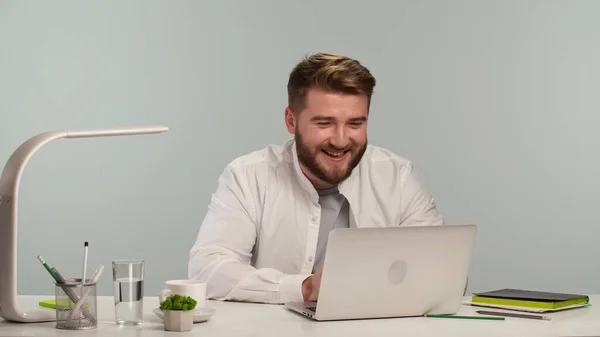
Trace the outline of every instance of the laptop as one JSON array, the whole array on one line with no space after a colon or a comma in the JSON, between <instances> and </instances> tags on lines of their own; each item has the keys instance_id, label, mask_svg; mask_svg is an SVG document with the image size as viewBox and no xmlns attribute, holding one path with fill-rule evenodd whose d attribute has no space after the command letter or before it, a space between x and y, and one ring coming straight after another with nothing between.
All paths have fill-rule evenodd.
<instances>
[{"instance_id":1,"label":"laptop","mask_svg":"<svg viewBox=\"0 0 600 337\"><path fill-rule=\"evenodd\" d=\"M330 232L324 263L318 302L297 302L285 303L286 307L309 318L320 321L423 316L427 314L455 314L461 307L466 288L471 261L476 239L476 225L461 225L369 228L338 228Z\"/></svg>"}]
</instances>

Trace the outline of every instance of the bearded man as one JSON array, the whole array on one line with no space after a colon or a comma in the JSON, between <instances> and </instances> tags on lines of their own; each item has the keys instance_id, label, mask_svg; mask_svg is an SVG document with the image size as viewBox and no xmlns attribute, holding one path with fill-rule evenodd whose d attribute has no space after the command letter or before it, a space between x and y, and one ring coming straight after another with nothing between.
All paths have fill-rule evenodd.
<instances>
[{"instance_id":1,"label":"bearded man","mask_svg":"<svg viewBox=\"0 0 600 337\"><path fill-rule=\"evenodd\" d=\"M376 82L369 70L358 61L346 56L327 53L317 53L302 60L291 71L288 82L288 103L284 115L286 128L294 137L281 146L272 145L235 159L227 165L219 180L189 257L188 278L207 282L207 298L214 299L278 304L297 301L314 301L318 299L320 280L329 232L335 228L351 228L438 225L444 225L433 198L420 181L410 161L386 149L367 143L367 128L371 100Z\"/></svg>"}]
</instances>

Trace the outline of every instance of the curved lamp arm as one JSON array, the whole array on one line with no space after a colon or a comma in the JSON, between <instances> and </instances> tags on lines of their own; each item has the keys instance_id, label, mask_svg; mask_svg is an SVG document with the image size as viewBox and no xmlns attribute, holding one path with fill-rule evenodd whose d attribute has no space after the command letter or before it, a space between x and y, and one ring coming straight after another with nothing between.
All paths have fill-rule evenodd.
<instances>
[{"instance_id":1,"label":"curved lamp arm","mask_svg":"<svg viewBox=\"0 0 600 337\"><path fill-rule=\"evenodd\" d=\"M101 130L63 131L48 132L37 135L29 139L18 147L9 158L0 177L0 316L6 320L18 322L37 322L54 321L56 317L53 311L41 309L32 309L24 312L18 307L17 300L17 216L19 183L25 167L32 155L44 145L59 138L80 138L153 134L168 131L168 127L158 126L154 127L147 127Z\"/></svg>"}]
</instances>

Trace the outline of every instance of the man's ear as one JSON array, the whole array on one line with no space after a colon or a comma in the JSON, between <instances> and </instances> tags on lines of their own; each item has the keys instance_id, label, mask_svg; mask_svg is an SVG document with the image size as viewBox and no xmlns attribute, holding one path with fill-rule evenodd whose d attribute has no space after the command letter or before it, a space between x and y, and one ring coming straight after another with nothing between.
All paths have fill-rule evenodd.
<instances>
[{"instance_id":1,"label":"man's ear","mask_svg":"<svg viewBox=\"0 0 600 337\"><path fill-rule=\"evenodd\" d=\"M284 115L285 122L287 129L290 134L295 134L297 123L296 117L294 113L290 107L286 107Z\"/></svg>"}]
</instances>

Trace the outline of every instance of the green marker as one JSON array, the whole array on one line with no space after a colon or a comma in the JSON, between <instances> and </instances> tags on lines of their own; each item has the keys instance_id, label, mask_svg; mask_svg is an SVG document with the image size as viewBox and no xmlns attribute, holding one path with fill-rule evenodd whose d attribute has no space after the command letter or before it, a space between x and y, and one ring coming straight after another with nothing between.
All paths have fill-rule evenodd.
<instances>
[{"instance_id":1,"label":"green marker","mask_svg":"<svg viewBox=\"0 0 600 337\"><path fill-rule=\"evenodd\" d=\"M56 282L56 283L60 283L56 275L51 269L43 258L39 255L38 254L38 259L42 264L48 272L53 277Z\"/></svg>"},{"instance_id":2,"label":"green marker","mask_svg":"<svg viewBox=\"0 0 600 337\"><path fill-rule=\"evenodd\" d=\"M436 318L441 318L462 319L470 319L489 320L505 320L505 317L493 316L470 316L450 315L435 315L427 314L429 315L425 315L425 317Z\"/></svg>"}]
</instances>

